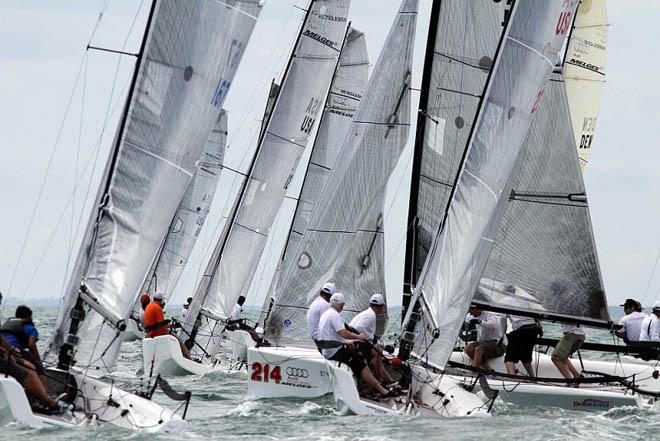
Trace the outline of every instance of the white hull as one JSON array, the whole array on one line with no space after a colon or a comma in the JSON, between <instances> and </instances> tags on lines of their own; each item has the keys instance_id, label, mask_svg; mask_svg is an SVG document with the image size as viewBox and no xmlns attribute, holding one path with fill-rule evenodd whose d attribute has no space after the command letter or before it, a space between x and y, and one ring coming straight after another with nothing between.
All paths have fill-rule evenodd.
<instances>
[{"instance_id":1,"label":"white hull","mask_svg":"<svg viewBox=\"0 0 660 441\"><path fill-rule=\"evenodd\" d=\"M23 388L14 378L1 376L0 381L0 426L13 421L35 428L62 427L71 427L89 425L107 426L151 432L162 431L176 431L185 430L187 423L174 413L152 401L121 390L92 377L86 376L84 382L82 373L71 370L80 390L74 404L76 409L85 409L87 414L81 410L56 416L49 416L33 413ZM107 404L110 396L115 405Z\"/></svg>"},{"instance_id":2,"label":"white hull","mask_svg":"<svg viewBox=\"0 0 660 441\"><path fill-rule=\"evenodd\" d=\"M147 377L154 377L160 373L163 377L186 375L202 375L219 368L220 360L218 356L212 358L204 357L201 363L187 359L183 356L178 339L170 334L153 338L146 338L142 340L144 372ZM247 358L247 346L253 347L254 343L249 333L242 331L234 331L229 334L232 356L228 364L228 370L239 369L243 367Z\"/></svg>"},{"instance_id":3,"label":"white hull","mask_svg":"<svg viewBox=\"0 0 660 441\"><path fill-rule=\"evenodd\" d=\"M123 336L123 341L132 341L141 340L147 337L145 333L139 329L137 324L133 319L128 319L126 329Z\"/></svg>"},{"instance_id":4,"label":"white hull","mask_svg":"<svg viewBox=\"0 0 660 441\"><path fill-rule=\"evenodd\" d=\"M426 371L421 369L414 375L418 378L424 377L429 383L415 385L418 402L436 403L436 407L416 405L408 407L392 400L381 402L366 400L360 397L351 371L345 366L325 359L316 349L293 347L248 348L248 395L254 398L275 398L290 397L308 399L320 397L333 392L337 409L344 413L349 412L362 415L391 413L430 416L442 416L457 417L487 414L484 400L457 386L457 381L446 376L442 378L430 378ZM433 393L437 389L445 393L448 400L439 400L438 395Z\"/></svg>"},{"instance_id":5,"label":"white hull","mask_svg":"<svg viewBox=\"0 0 660 441\"><path fill-rule=\"evenodd\" d=\"M504 401L526 406L558 407L570 410L600 411L622 406L647 407L653 403L653 398L633 393L623 385L581 384L577 387L572 387L559 383L528 383L515 380L488 378L489 387L500 391L499 395ZM654 368L647 365L587 360L583 359L584 371L616 376L628 377L630 382L635 378L634 383L641 389L652 392L660 392L660 379L653 379ZM563 379L552 362L550 356L545 354L535 353L533 364L539 377ZM497 372L506 372L502 356L488 361L492 368ZM450 360L469 365L470 359L463 352L454 352ZM577 369L582 370L578 360L572 360ZM521 374L525 372L522 366L518 364L518 369Z\"/></svg>"}]
</instances>

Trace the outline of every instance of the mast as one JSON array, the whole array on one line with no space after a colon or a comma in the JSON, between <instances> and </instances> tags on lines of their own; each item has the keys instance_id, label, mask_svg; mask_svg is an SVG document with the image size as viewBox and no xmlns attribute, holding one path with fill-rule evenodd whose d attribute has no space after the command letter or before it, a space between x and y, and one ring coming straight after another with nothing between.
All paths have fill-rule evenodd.
<instances>
[{"instance_id":1,"label":"mast","mask_svg":"<svg viewBox=\"0 0 660 441\"><path fill-rule=\"evenodd\" d=\"M417 220L417 198L419 187L419 175L421 171L421 162L427 118L427 111L435 51L441 4L441 0L433 0L430 19L423 72L417 119L417 127L412 164L411 183L407 225L407 232L403 283L402 312L402 321L405 316L409 305L417 271L415 255L415 247Z\"/></svg>"}]
</instances>

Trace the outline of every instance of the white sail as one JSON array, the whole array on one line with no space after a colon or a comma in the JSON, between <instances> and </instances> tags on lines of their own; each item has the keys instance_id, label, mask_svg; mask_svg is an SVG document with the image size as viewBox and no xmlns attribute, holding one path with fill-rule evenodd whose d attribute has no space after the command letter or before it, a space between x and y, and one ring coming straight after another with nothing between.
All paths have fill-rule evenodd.
<instances>
[{"instance_id":1,"label":"white sail","mask_svg":"<svg viewBox=\"0 0 660 441\"><path fill-rule=\"evenodd\" d=\"M54 354L64 343L64 334L70 331L70 313L79 299L79 286L83 281L87 295L81 299L91 307L77 334L81 338L75 355L79 366L103 372L111 370L115 363L121 338L118 328L128 317L178 206L189 184L204 146L215 123L262 6L260 0L236 0L231 4L201 0L187 1L185 7L176 0L159 0L153 5L132 88L107 169L107 179L100 192L98 213L94 212L61 305L50 350ZM75 342L72 336L59 356L66 356Z\"/></svg>"},{"instance_id":2,"label":"white sail","mask_svg":"<svg viewBox=\"0 0 660 441\"><path fill-rule=\"evenodd\" d=\"M346 32L347 18L350 0L313 0L310 5L296 45L281 83L279 93L265 131L235 205L195 292L184 327L188 332L192 331L200 310L215 317L227 316L241 294L245 294L255 272L278 211L316 121L320 115L324 98L328 90ZM215 344L208 342L211 333L209 329L198 335L207 341L200 344L211 352L215 351Z\"/></svg>"},{"instance_id":3,"label":"white sail","mask_svg":"<svg viewBox=\"0 0 660 441\"><path fill-rule=\"evenodd\" d=\"M347 34L336 71L326 100L324 113L322 115L296 208L287 240L282 256L265 300L264 313L274 295L281 271L288 266L307 227L314 207L333 168L340 148L352 121L367 84L369 73L369 65L365 34L351 27Z\"/></svg>"},{"instance_id":4,"label":"white sail","mask_svg":"<svg viewBox=\"0 0 660 441\"><path fill-rule=\"evenodd\" d=\"M222 110L215 125L210 134L201 157L197 163L194 175L171 223L168 234L162 247L161 251L150 272L141 291L151 293L158 291L163 293L166 300L171 297L185 267L207 216L216 190L224 157L227 139L227 112Z\"/></svg>"},{"instance_id":5,"label":"white sail","mask_svg":"<svg viewBox=\"0 0 660 441\"><path fill-rule=\"evenodd\" d=\"M583 172L587 164L591 150L606 77L606 63L608 32L608 22L605 5L605 0L582 0L579 5L573 29L567 50L563 67L564 78L575 139L580 161L580 165Z\"/></svg>"},{"instance_id":6,"label":"white sail","mask_svg":"<svg viewBox=\"0 0 660 441\"><path fill-rule=\"evenodd\" d=\"M305 318L306 309L326 281L333 280L339 290L347 293L349 297L348 310L358 311L367 307L370 296L375 292L385 293L383 266L383 210L384 196L388 179L399 158L408 138L410 122L410 87L413 49L417 15L418 0L404 0L395 19L338 156L342 162L337 162L320 195L302 239L290 263L284 270L281 283L277 290L274 307L269 317L266 331L268 338L280 344L312 345Z\"/></svg>"},{"instance_id":7,"label":"white sail","mask_svg":"<svg viewBox=\"0 0 660 441\"><path fill-rule=\"evenodd\" d=\"M417 346L416 351L440 366L444 366L450 354L468 308L479 283L505 209L514 180L514 173L534 114L538 108L547 82L556 63L578 2L531 0L514 4L495 62L461 169L443 221L439 228L414 293L414 299L422 298L430 319L435 340ZM405 321L406 326L412 317L410 309Z\"/></svg>"}]
</instances>

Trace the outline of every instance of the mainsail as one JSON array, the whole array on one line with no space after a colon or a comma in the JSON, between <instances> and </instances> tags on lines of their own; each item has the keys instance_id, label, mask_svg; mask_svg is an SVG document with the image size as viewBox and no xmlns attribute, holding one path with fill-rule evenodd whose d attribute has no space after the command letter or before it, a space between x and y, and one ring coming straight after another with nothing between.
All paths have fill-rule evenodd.
<instances>
[{"instance_id":1,"label":"mainsail","mask_svg":"<svg viewBox=\"0 0 660 441\"><path fill-rule=\"evenodd\" d=\"M277 290L274 307L269 317L266 330L267 336L277 343L312 344L311 339L307 338L306 309L326 281L333 280L339 289L347 292L349 300L348 309L358 311L368 306L369 297L375 292L385 293L383 266L383 204L387 181L407 141L410 123L410 88L413 48L417 14L417 0L404 0L393 24L338 156L338 160L320 195L293 258L284 270L281 283ZM384 321L378 331L383 331Z\"/></svg>"},{"instance_id":2,"label":"mainsail","mask_svg":"<svg viewBox=\"0 0 660 441\"><path fill-rule=\"evenodd\" d=\"M157 259L154 263L141 291L151 293L158 291L163 293L165 300L170 298L187 263L209 211L217 186L224 157L227 139L227 113L223 109L220 113L198 162L192 180L181 201L170 226L169 231Z\"/></svg>"},{"instance_id":3,"label":"mainsail","mask_svg":"<svg viewBox=\"0 0 660 441\"><path fill-rule=\"evenodd\" d=\"M433 2L422 82L422 88L417 119L417 133L414 153L409 206L403 304L405 308L426 258L451 193L469 137L474 125L498 43L502 34L504 21L509 8L507 2L450 0L437 0Z\"/></svg>"},{"instance_id":4,"label":"mainsail","mask_svg":"<svg viewBox=\"0 0 660 441\"><path fill-rule=\"evenodd\" d=\"M325 105L325 109L321 119L300 193L283 253L269 289L269 294L264 301L267 308L274 295L281 271L288 267L311 217L313 209L334 166L340 148L347 133L365 89L369 74L369 65L365 34L353 28L349 28Z\"/></svg>"},{"instance_id":5,"label":"mainsail","mask_svg":"<svg viewBox=\"0 0 660 441\"><path fill-rule=\"evenodd\" d=\"M581 169L584 170L588 162L605 82L605 72L608 31L608 22L605 5L605 0L582 0L579 6L567 50L563 67L564 83L567 92L574 136L579 155Z\"/></svg>"},{"instance_id":6,"label":"mainsail","mask_svg":"<svg viewBox=\"0 0 660 441\"><path fill-rule=\"evenodd\" d=\"M428 314L434 340L421 347L417 346L417 352L439 366L444 366L450 354L466 313L479 284L510 194L525 138L544 92L545 87L559 56L566 33L570 26L578 2L562 1L532 0L514 3L497 51L487 87L459 174L442 221L434 240L414 293L413 300L420 300ZM408 310L405 325L409 324L412 317L412 309Z\"/></svg>"},{"instance_id":7,"label":"mainsail","mask_svg":"<svg viewBox=\"0 0 660 441\"><path fill-rule=\"evenodd\" d=\"M279 92L267 125L234 206L196 290L184 326L185 332L194 333L199 312L214 319L228 315L240 295L246 293L266 243L276 216L319 114L336 66L346 32L347 18L350 0L313 0L310 5L299 36L280 86ZM200 344L211 354L215 349L215 344L208 345L212 335L211 329L206 329L198 335L208 340Z\"/></svg>"},{"instance_id":8,"label":"mainsail","mask_svg":"<svg viewBox=\"0 0 660 441\"><path fill-rule=\"evenodd\" d=\"M61 367L69 368L74 348L80 339L75 355L79 366L104 372L113 369L118 353L122 324L128 317L194 172L195 167L217 118L262 6L260 0L236 0L231 2L187 1L184 6L177 0L160 0L153 3L127 104L106 169L106 178L99 192L98 211L93 213L59 311L55 333L50 345L50 353L59 352ZM83 303L91 307L83 321Z\"/></svg>"}]
</instances>

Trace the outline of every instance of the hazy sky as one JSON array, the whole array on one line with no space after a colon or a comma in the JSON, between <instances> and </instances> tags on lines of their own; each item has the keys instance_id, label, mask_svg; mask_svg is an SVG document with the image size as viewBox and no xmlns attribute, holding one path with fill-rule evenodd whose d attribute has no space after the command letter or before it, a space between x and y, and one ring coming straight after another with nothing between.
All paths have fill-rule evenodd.
<instances>
[{"instance_id":1,"label":"hazy sky","mask_svg":"<svg viewBox=\"0 0 660 441\"><path fill-rule=\"evenodd\" d=\"M0 245L0 291L15 297L35 298L60 296L71 248L77 254L76 227L85 228L90 207L80 210L87 191L95 194L99 175L116 127L117 102L121 102L133 59L125 56L117 68L118 56L91 50L84 60L85 48L106 0L3 0L0 6L0 130L3 142L0 152ZM600 261L610 304L617 304L627 297L644 298L647 305L660 296L660 274L652 280L645 299L644 294L654 261L660 249L660 214L658 157L655 129L660 123L660 89L655 86L658 69L657 21L660 17L660 2L611 0L607 4L610 24L606 88L590 161L585 178ZM238 167L253 148L270 79L281 75L304 12L294 6L306 7L307 0L267 0L225 105L229 112L229 148L226 158L231 167ZM398 294L401 290L405 222L411 153L410 142L391 180L388 202L393 207L386 222L386 270L390 303L399 303ZM149 1L111 0L90 44L115 49L137 52ZM396 0L353 0L350 16L355 27L366 32L371 62L375 62L400 2ZM191 293L210 244L217 233L232 185L232 177L223 174L212 210L173 301L180 301ZM58 134L80 65L83 65L20 265L10 289L10 282ZM419 87L431 0L420 0L413 85ZM269 268L259 269L253 291L264 292L270 280ZM107 129L100 145L96 172L89 178L104 120ZM273 262L279 253L275 245L266 250L267 261ZM413 110L417 107L418 93L413 93ZM80 175L74 198L74 180ZM114 73L118 72L112 97ZM284 237L279 229L273 237ZM135 16L133 32L128 35Z\"/></svg>"}]
</instances>

